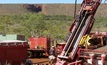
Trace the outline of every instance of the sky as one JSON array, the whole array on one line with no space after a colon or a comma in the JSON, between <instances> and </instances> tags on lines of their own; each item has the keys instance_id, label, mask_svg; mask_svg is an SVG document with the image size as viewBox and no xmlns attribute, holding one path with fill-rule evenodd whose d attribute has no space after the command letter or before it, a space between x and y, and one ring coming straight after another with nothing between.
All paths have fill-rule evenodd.
<instances>
[{"instance_id":1,"label":"sky","mask_svg":"<svg viewBox=\"0 0 107 65\"><path fill-rule=\"evenodd\" d=\"M52 3L50 4L55 3L59 3L64 4L62 3L67 4L71 4L75 3L75 0L0 0L0 4L24 4L22 3L26 4L24 3L29 4L47 4L50 3L48 4ZM77 3L82 3L83 0L77 0ZM103 4L105 0L102 0L102 2ZM106 1L107 1L107 0L106 0Z\"/></svg>"}]
</instances>

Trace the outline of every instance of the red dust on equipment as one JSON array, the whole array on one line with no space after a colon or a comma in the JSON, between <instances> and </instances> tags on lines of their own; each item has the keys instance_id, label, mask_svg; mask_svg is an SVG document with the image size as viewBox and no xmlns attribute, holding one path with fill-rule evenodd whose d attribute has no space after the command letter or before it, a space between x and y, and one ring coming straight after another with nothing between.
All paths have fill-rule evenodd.
<instances>
[{"instance_id":1,"label":"red dust on equipment","mask_svg":"<svg viewBox=\"0 0 107 65\"><path fill-rule=\"evenodd\" d=\"M28 42L24 41L14 40L6 40L4 41L0 41L0 64L3 65L8 65L6 64L15 65L19 65L23 63L24 64L27 58L27 52Z\"/></svg>"},{"instance_id":2,"label":"red dust on equipment","mask_svg":"<svg viewBox=\"0 0 107 65\"><path fill-rule=\"evenodd\" d=\"M28 53L28 57L39 57L44 56L42 55L48 56L50 47L50 39L46 37L31 37L29 40L29 44Z\"/></svg>"},{"instance_id":3,"label":"red dust on equipment","mask_svg":"<svg viewBox=\"0 0 107 65\"><path fill-rule=\"evenodd\" d=\"M79 12L75 18L75 19L72 24L69 31L70 31L70 33L69 38L68 38L64 47L60 55L58 55L57 59L58 57L58 59L55 65L107 65L107 59L105 59L107 56L107 50L103 51L105 50L98 50L92 49L94 50L90 49L86 49L82 48L84 49L79 48L79 43L82 37L86 35L89 35L95 21L94 16L97 10L99 5L101 4L101 0L83 0L82 5L81 3L81 7L79 11ZM95 64L93 60L97 60L95 62ZM104 54L106 55L101 55ZM90 62L87 62L88 61Z\"/></svg>"}]
</instances>

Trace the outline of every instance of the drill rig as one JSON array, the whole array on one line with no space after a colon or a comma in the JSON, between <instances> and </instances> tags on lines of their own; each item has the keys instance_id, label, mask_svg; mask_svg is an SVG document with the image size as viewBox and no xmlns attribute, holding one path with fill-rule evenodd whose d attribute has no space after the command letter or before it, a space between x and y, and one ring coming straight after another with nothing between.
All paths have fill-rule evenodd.
<instances>
[{"instance_id":1,"label":"drill rig","mask_svg":"<svg viewBox=\"0 0 107 65\"><path fill-rule=\"evenodd\" d=\"M56 65L75 65L75 64L76 62L79 63L79 62L84 63L82 62L81 62L80 58L78 56L80 56L82 50L85 54L85 50L84 52L83 49L81 50L80 51L78 46L80 41L82 37L83 36L90 33L91 30L94 23L94 16L97 10L99 5L101 4L101 0L83 0L82 5L81 3L81 7L79 11L79 12L75 18L75 19L72 24L70 28L70 34L68 39L67 40L66 44L63 49L62 53L59 55L58 56L57 60ZM92 59L92 55L94 54L90 54L90 55ZM76 64L76 65L80 65L78 64ZM80 64L82 65L83 65L85 64ZM94 50L93 52L95 52ZM79 51L79 55L78 54ZM106 53L105 51L104 53Z\"/></svg>"}]
</instances>

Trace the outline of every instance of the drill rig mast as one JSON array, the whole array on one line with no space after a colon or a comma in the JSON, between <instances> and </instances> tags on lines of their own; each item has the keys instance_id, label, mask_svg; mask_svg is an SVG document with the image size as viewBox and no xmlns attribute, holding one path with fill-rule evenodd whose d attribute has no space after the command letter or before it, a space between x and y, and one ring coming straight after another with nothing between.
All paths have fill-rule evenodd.
<instances>
[{"instance_id":1,"label":"drill rig mast","mask_svg":"<svg viewBox=\"0 0 107 65\"><path fill-rule=\"evenodd\" d=\"M94 16L97 10L97 9L101 2L101 0L83 0L83 2L82 2L80 10L78 14L75 18L75 19L70 28L70 35L62 52L58 57L60 60L61 61L57 61L56 65L67 65L67 61L70 57L70 62L71 62L78 60L76 59L76 55L78 50L78 45L82 37L83 36L90 33L92 27L94 23Z\"/></svg>"}]
</instances>

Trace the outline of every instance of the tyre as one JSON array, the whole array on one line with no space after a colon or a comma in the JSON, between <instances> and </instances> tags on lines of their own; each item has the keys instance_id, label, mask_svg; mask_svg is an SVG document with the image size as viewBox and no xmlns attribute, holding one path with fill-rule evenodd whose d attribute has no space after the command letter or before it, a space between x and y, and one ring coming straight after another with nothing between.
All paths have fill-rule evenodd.
<instances>
[{"instance_id":1,"label":"tyre","mask_svg":"<svg viewBox=\"0 0 107 65\"><path fill-rule=\"evenodd\" d=\"M40 57L40 53L35 52L34 55L35 58Z\"/></svg>"},{"instance_id":2,"label":"tyre","mask_svg":"<svg viewBox=\"0 0 107 65\"><path fill-rule=\"evenodd\" d=\"M32 58L33 57L33 53L30 51L27 52L29 58Z\"/></svg>"}]
</instances>

